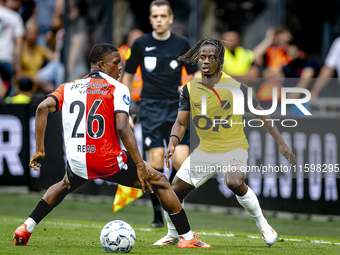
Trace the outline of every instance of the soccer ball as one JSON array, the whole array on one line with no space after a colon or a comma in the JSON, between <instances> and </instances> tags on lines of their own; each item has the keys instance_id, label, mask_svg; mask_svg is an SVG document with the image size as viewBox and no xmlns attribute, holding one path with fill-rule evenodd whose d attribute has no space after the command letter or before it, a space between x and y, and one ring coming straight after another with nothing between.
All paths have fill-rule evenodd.
<instances>
[{"instance_id":1,"label":"soccer ball","mask_svg":"<svg viewBox=\"0 0 340 255\"><path fill-rule=\"evenodd\" d=\"M113 253L127 253L131 250L135 243L136 237L134 229L127 223L123 221L119 220L115 220L108 223L104 226L101 232L100 237L100 241L102 246L105 251Z\"/></svg>"}]
</instances>

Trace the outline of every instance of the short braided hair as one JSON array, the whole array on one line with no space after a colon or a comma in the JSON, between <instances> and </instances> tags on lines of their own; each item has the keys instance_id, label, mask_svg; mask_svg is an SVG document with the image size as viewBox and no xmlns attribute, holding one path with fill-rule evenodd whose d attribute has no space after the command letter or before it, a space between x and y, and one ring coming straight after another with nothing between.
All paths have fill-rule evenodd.
<instances>
[{"instance_id":1,"label":"short braided hair","mask_svg":"<svg viewBox=\"0 0 340 255\"><path fill-rule=\"evenodd\" d=\"M224 62L224 58L225 50L223 45L221 41L217 39L210 38L207 38L199 40L187 53L186 53L179 57L178 56L178 60L184 62L184 63L193 65L198 63L198 59L199 57L200 51L203 45L207 45L208 44L212 45L216 47L218 51L217 55L219 63L219 67L221 71L222 70Z\"/></svg>"}]
</instances>

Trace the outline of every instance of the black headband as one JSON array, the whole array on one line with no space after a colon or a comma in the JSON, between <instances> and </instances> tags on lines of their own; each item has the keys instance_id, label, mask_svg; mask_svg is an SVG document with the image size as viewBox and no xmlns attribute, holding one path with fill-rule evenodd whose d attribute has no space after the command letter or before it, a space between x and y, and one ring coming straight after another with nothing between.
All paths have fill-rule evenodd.
<instances>
[{"instance_id":1,"label":"black headband","mask_svg":"<svg viewBox=\"0 0 340 255\"><path fill-rule=\"evenodd\" d=\"M201 47L205 44L207 43L215 45L218 49L220 48L216 42L211 40L206 40L202 43Z\"/></svg>"}]
</instances>

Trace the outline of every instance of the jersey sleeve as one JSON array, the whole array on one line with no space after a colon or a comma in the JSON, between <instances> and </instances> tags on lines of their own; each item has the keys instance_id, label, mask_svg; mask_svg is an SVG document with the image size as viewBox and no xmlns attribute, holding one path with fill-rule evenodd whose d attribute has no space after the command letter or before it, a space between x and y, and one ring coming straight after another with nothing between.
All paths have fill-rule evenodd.
<instances>
[{"instance_id":1,"label":"jersey sleeve","mask_svg":"<svg viewBox=\"0 0 340 255\"><path fill-rule=\"evenodd\" d=\"M124 85L122 85L118 87L117 86L113 94L114 96L114 109L115 113L124 113L128 115L129 115L130 101L130 94L129 89Z\"/></svg>"},{"instance_id":2,"label":"jersey sleeve","mask_svg":"<svg viewBox=\"0 0 340 255\"><path fill-rule=\"evenodd\" d=\"M126 55L126 61L125 70L123 71L133 74L135 73L137 68L142 62L142 55L139 49L139 42L137 39L132 46L131 49L129 49Z\"/></svg>"},{"instance_id":3,"label":"jersey sleeve","mask_svg":"<svg viewBox=\"0 0 340 255\"><path fill-rule=\"evenodd\" d=\"M325 60L325 65L326 65L331 68L335 69L339 60L340 48L340 38L337 38L333 43Z\"/></svg>"},{"instance_id":4,"label":"jersey sleeve","mask_svg":"<svg viewBox=\"0 0 340 255\"><path fill-rule=\"evenodd\" d=\"M61 84L56 90L50 94L47 95L47 97L52 97L56 102L56 112L60 111L62 108L63 103L64 99L64 88L65 84Z\"/></svg>"},{"instance_id":5,"label":"jersey sleeve","mask_svg":"<svg viewBox=\"0 0 340 255\"><path fill-rule=\"evenodd\" d=\"M189 92L187 86L189 85L185 84L183 87L183 88L180 95L179 110L180 111L190 111L190 97Z\"/></svg>"},{"instance_id":6,"label":"jersey sleeve","mask_svg":"<svg viewBox=\"0 0 340 255\"><path fill-rule=\"evenodd\" d=\"M25 30L22 18L19 14L16 16L17 20L14 25L14 35L15 37L20 36L24 36L25 32Z\"/></svg>"},{"instance_id":7,"label":"jersey sleeve","mask_svg":"<svg viewBox=\"0 0 340 255\"><path fill-rule=\"evenodd\" d=\"M244 95L244 108L246 112L250 112L250 110L249 110L247 102L248 98L248 87L242 84L241 84L240 88L242 92ZM252 103L254 108L256 108L259 104L258 100L253 96L252 97Z\"/></svg>"},{"instance_id":8,"label":"jersey sleeve","mask_svg":"<svg viewBox=\"0 0 340 255\"><path fill-rule=\"evenodd\" d=\"M188 73L189 74L193 74L199 70L198 66L197 64L193 65L189 64L184 64L185 67ZM190 47L188 42L187 41L184 48L184 52L181 54L184 54L190 50Z\"/></svg>"}]
</instances>

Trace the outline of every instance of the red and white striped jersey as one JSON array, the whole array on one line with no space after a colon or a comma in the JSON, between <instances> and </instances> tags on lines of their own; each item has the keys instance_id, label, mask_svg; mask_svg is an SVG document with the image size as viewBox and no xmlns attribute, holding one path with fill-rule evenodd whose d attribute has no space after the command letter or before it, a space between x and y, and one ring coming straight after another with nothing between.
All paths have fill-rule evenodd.
<instances>
[{"instance_id":1,"label":"red and white striped jersey","mask_svg":"<svg viewBox=\"0 0 340 255\"><path fill-rule=\"evenodd\" d=\"M99 71L93 71L83 78L62 85L52 93L48 95L56 100L57 111L62 110L62 118L64 134L64 139L68 161L72 171L77 175L86 179L106 178L115 174L121 169L127 170L127 155L122 150L119 144L119 139L115 121L115 113L123 112L129 115L130 95L127 87L103 72Z\"/></svg>"}]
</instances>

